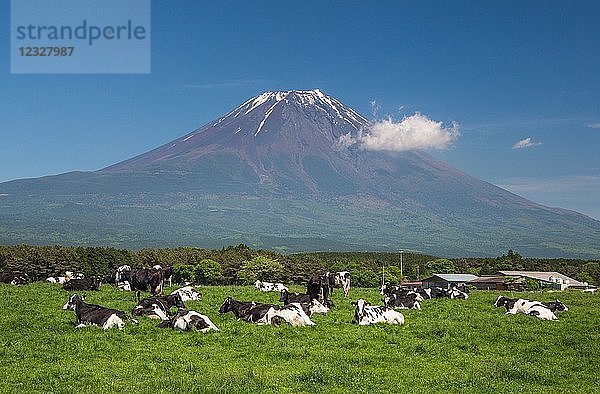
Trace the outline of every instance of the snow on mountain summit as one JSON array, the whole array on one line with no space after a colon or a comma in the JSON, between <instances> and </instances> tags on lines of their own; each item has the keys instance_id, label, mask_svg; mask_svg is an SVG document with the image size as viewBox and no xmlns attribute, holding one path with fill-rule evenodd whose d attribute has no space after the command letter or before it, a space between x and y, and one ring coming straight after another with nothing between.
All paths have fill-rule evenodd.
<instances>
[{"instance_id":1,"label":"snow on mountain summit","mask_svg":"<svg viewBox=\"0 0 600 394\"><path fill-rule=\"evenodd\" d=\"M318 89L309 90L268 91L263 93L248 100L218 120L214 125L230 121L241 116L260 114L262 117L257 127L254 131L254 136L257 136L264 127L265 124L277 107L294 105L299 110L304 111L310 108L321 111L337 121L345 122L357 130L365 126L368 122L366 118L334 98L325 94Z\"/></svg>"}]
</instances>

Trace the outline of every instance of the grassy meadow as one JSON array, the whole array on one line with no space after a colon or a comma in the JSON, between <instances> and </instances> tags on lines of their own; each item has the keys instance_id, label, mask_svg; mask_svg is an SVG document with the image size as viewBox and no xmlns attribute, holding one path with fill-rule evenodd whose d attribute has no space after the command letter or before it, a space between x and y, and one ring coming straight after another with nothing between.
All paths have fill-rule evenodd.
<instances>
[{"instance_id":1,"label":"grassy meadow","mask_svg":"<svg viewBox=\"0 0 600 394\"><path fill-rule=\"evenodd\" d=\"M161 393L182 392L262 392L285 393L316 392L519 392L586 393L598 391L600 352L600 296L578 292L521 294L526 298L549 301L559 297L569 308L556 323L522 315L504 316L504 310L491 308L499 292L476 291L465 301L444 299L424 301L421 311L403 311L407 323L403 326L382 325L362 327L351 324L353 309L349 302L361 297L380 305L377 289L352 289L347 300L339 289L333 294L336 307L327 316L319 315L312 317L317 326L304 328L259 326L236 321L232 314L221 315L216 311L228 294L239 300L277 302L278 293L258 293L253 287L200 287L204 299L187 303L188 308L207 315L222 331L205 334L156 329L154 320L141 317L139 326L129 325L122 332L116 329L105 331L96 327L74 329L75 312L60 309L70 295L57 284L36 283L21 287L0 284L0 361L0 392L21 392L58 393L121 392ZM134 304L130 295L105 285L100 292L87 292L87 301L130 312Z\"/></svg>"}]
</instances>

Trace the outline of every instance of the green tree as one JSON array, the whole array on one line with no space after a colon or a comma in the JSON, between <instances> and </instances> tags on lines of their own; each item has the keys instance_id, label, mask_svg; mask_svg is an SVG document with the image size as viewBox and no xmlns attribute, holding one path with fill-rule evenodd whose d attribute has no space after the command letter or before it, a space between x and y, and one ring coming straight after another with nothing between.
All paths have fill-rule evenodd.
<instances>
[{"instance_id":1,"label":"green tree","mask_svg":"<svg viewBox=\"0 0 600 394\"><path fill-rule=\"evenodd\" d=\"M282 276L284 269L283 265L277 260L264 256L259 255L250 260L246 260L242 262L238 275L241 281L247 284L253 284L256 280L265 281L278 281Z\"/></svg>"},{"instance_id":2,"label":"green tree","mask_svg":"<svg viewBox=\"0 0 600 394\"><path fill-rule=\"evenodd\" d=\"M209 259L204 259L197 264L194 268L194 276L196 284L205 285L216 285L220 282L221 276L221 269L220 265L216 261Z\"/></svg>"},{"instance_id":3,"label":"green tree","mask_svg":"<svg viewBox=\"0 0 600 394\"><path fill-rule=\"evenodd\" d=\"M441 258L435 260L429 261L425 263L425 267L426 271L430 274L437 273L456 273L456 268L454 262L448 259Z\"/></svg>"},{"instance_id":4,"label":"green tree","mask_svg":"<svg viewBox=\"0 0 600 394\"><path fill-rule=\"evenodd\" d=\"M173 282L176 283L194 282L195 278L195 266L187 264L175 264L173 267Z\"/></svg>"},{"instance_id":5,"label":"green tree","mask_svg":"<svg viewBox=\"0 0 600 394\"><path fill-rule=\"evenodd\" d=\"M350 271L351 279L353 286L358 287L378 287L380 279L376 273L366 268L362 267L358 267Z\"/></svg>"},{"instance_id":6,"label":"green tree","mask_svg":"<svg viewBox=\"0 0 600 394\"><path fill-rule=\"evenodd\" d=\"M527 291L536 291L540 289L540 286L538 282L533 279L529 278L525 278L523 285L523 289Z\"/></svg>"}]
</instances>

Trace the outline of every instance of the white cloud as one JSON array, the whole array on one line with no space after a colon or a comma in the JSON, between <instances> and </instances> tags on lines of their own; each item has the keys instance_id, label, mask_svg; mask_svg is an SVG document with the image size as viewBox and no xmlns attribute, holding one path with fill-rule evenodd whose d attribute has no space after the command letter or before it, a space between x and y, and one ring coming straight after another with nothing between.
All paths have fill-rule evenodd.
<instances>
[{"instance_id":1,"label":"white cloud","mask_svg":"<svg viewBox=\"0 0 600 394\"><path fill-rule=\"evenodd\" d=\"M338 146L347 147L358 143L361 149L372 151L403 151L421 149L445 149L454 141L459 137L459 128L458 124L453 122L450 127L444 127L442 122L438 122L430 119L426 116L419 113L414 113L416 114L403 118L400 122L396 122L390 118L373 123L366 130L354 137L349 134L340 137L338 141Z\"/></svg>"},{"instance_id":2,"label":"white cloud","mask_svg":"<svg viewBox=\"0 0 600 394\"><path fill-rule=\"evenodd\" d=\"M377 117L378 113L378 112L381 108L380 104L375 100L371 100L373 101L370 101L370 104L373 117Z\"/></svg>"},{"instance_id":3,"label":"white cloud","mask_svg":"<svg viewBox=\"0 0 600 394\"><path fill-rule=\"evenodd\" d=\"M596 129L600 129L600 121L599 123L595 123L589 124L586 126L589 128Z\"/></svg>"},{"instance_id":4,"label":"white cloud","mask_svg":"<svg viewBox=\"0 0 600 394\"><path fill-rule=\"evenodd\" d=\"M534 142L531 137L529 137L516 142L512 147L512 149L519 149L528 148L541 145L543 143L539 142Z\"/></svg>"}]
</instances>

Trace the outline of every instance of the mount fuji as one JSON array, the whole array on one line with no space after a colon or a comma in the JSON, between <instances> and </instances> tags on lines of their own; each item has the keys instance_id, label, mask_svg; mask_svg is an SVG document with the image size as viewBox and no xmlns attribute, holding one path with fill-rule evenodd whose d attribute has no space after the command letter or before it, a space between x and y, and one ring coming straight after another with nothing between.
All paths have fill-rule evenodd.
<instances>
[{"instance_id":1,"label":"mount fuji","mask_svg":"<svg viewBox=\"0 0 600 394\"><path fill-rule=\"evenodd\" d=\"M373 151L340 143L345 138L356 138L369 128L369 120L336 99L318 90L266 92L250 99L223 116L186 135L148 152L94 172L75 172L40 178L10 181L0 184L0 243L70 244L130 247L190 245L216 247L243 242L251 246L288 251L311 250L414 250L441 255L464 256L498 255L510 248L523 254L544 257L597 257L600 253L600 222L573 211L542 206L457 170L418 149L399 152Z\"/></svg>"}]
</instances>

